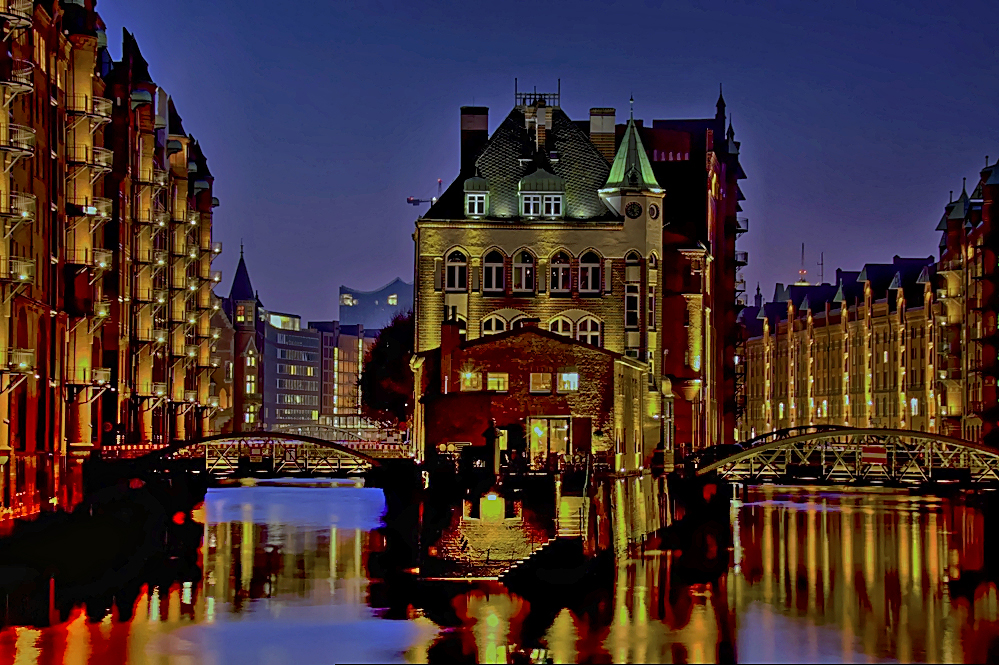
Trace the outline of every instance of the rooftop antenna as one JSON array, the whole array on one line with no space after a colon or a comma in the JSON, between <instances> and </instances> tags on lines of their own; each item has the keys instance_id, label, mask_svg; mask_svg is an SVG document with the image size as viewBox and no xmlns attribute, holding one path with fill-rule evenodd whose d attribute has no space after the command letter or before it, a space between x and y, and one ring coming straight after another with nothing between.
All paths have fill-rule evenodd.
<instances>
[{"instance_id":1,"label":"rooftop antenna","mask_svg":"<svg viewBox=\"0 0 999 665\"><path fill-rule=\"evenodd\" d=\"M819 270L819 284L825 284L824 275L824 252L820 252L820 261L818 262Z\"/></svg>"},{"instance_id":2,"label":"rooftop antenna","mask_svg":"<svg viewBox=\"0 0 999 665\"><path fill-rule=\"evenodd\" d=\"M425 203L429 203L433 205L438 201L442 193L442 179L438 178L437 181L437 196L427 199L422 199L414 197L407 197L407 203L416 206Z\"/></svg>"},{"instance_id":3,"label":"rooftop antenna","mask_svg":"<svg viewBox=\"0 0 999 665\"><path fill-rule=\"evenodd\" d=\"M804 243L802 243L801 256L801 267L799 270L799 278L795 285L808 285L807 276L807 271L805 268L805 261L804 257L805 247Z\"/></svg>"}]
</instances>

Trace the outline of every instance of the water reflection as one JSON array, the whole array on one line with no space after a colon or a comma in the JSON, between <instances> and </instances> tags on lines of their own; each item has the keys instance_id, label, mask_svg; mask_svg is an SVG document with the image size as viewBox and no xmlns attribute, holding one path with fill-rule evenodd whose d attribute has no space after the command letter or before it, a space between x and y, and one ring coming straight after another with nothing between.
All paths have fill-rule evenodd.
<instances>
[{"instance_id":1,"label":"water reflection","mask_svg":"<svg viewBox=\"0 0 999 665\"><path fill-rule=\"evenodd\" d=\"M754 493L733 508L734 548L730 572L707 584L686 584L670 552L648 551L620 561L613 589L595 590L569 609L548 598L519 598L497 584L424 588L405 595L401 612L381 608L399 601L399 591L369 580L371 555L383 547L379 520L385 508L381 492L350 485L332 488L264 487L212 490L198 519L204 523L201 581L142 591L131 620L121 622L113 615L92 623L79 611L67 622L47 629L8 628L0 632L0 663L282 663L344 661L477 662L588 662L917 661L984 661L996 655L993 643L999 632L999 598L995 584L978 572L985 564L982 512L961 501L911 497L901 493L770 489Z\"/></svg>"}]
</instances>

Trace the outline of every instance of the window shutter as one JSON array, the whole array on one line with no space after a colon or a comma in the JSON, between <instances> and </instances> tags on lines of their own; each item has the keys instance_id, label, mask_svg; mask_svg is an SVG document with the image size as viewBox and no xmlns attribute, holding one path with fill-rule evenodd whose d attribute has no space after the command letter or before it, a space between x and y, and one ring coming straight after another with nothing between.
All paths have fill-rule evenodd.
<instances>
[{"instance_id":1,"label":"window shutter","mask_svg":"<svg viewBox=\"0 0 999 665\"><path fill-rule=\"evenodd\" d=\"M442 288L442 278L443 264L442 259L438 258L434 258L434 290L439 292Z\"/></svg>"},{"instance_id":2,"label":"window shutter","mask_svg":"<svg viewBox=\"0 0 999 665\"><path fill-rule=\"evenodd\" d=\"M471 275L471 288L472 292L478 292L480 288L480 267L477 265L471 266L470 264L469 268Z\"/></svg>"},{"instance_id":3,"label":"window shutter","mask_svg":"<svg viewBox=\"0 0 999 665\"><path fill-rule=\"evenodd\" d=\"M608 259L604 261L603 273L604 285L604 293L611 293L611 271L612 261Z\"/></svg>"}]
</instances>

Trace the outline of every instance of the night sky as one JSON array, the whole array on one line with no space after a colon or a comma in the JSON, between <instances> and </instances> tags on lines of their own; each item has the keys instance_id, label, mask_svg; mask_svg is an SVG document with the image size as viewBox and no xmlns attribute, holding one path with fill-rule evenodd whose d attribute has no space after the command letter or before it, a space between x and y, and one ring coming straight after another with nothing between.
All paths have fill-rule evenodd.
<instances>
[{"instance_id":1,"label":"night sky","mask_svg":"<svg viewBox=\"0 0 999 665\"><path fill-rule=\"evenodd\" d=\"M188 131L202 142L222 205L216 210L214 232L225 248L214 267L222 270L227 295L243 238L252 281L266 307L316 320L336 318L338 285L372 290L397 277L412 280L413 222L419 212L405 198L434 196L438 177L450 183L458 167L459 106L472 104L489 106L491 131L512 108L515 76L524 88L552 91L561 77L562 106L574 119L584 119L593 105L617 107L619 121L627 117L628 97L634 93L636 118L712 117L721 81L742 149L744 206L751 228L738 245L751 253L746 282L772 296L773 282L795 280L803 241L810 278L817 278L819 253L824 251L827 282L838 267L858 269L864 262L936 254L939 234L934 231L949 193L999 157L999 41L994 0L956 3L828 2L712 2L703 7L652 0L609 2L448 3L299 1L99 0L113 58L120 58L122 26L135 34L154 78L174 99Z\"/></svg>"}]
</instances>

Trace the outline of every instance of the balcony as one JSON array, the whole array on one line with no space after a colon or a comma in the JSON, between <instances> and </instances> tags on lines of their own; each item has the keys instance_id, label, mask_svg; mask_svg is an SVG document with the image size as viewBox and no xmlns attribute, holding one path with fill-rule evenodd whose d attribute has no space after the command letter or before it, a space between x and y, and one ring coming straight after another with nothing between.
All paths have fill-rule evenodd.
<instances>
[{"instance_id":1,"label":"balcony","mask_svg":"<svg viewBox=\"0 0 999 665\"><path fill-rule=\"evenodd\" d=\"M8 30L11 30L30 27L33 21L33 0L0 0L0 20L5 20L8 24Z\"/></svg>"},{"instance_id":2,"label":"balcony","mask_svg":"<svg viewBox=\"0 0 999 665\"><path fill-rule=\"evenodd\" d=\"M91 368L91 379L94 384L99 385L105 385L111 381L111 368Z\"/></svg>"},{"instance_id":3,"label":"balcony","mask_svg":"<svg viewBox=\"0 0 999 665\"><path fill-rule=\"evenodd\" d=\"M744 278L737 278L734 284L736 293L741 294L745 293L746 289L746 282Z\"/></svg>"},{"instance_id":4,"label":"balcony","mask_svg":"<svg viewBox=\"0 0 999 665\"><path fill-rule=\"evenodd\" d=\"M7 367L9 371L27 373L33 372L35 367L35 351L31 349L12 348L8 350L7 359Z\"/></svg>"},{"instance_id":5,"label":"balcony","mask_svg":"<svg viewBox=\"0 0 999 665\"><path fill-rule=\"evenodd\" d=\"M153 303L159 306L166 305L169 299L169 291L160 289L158 289L153 291Z\"/></svg>"},{"instance_id":6,"label":"balcony","mask_svg":"<svg viewBox=\"0 0 999 665\"><path fill-rule=\"evenodd\" d=\"M736 220L736 233L740 234L748 232L749 228L749 219L745 217L738 217Z\"/></svg>"},{"instance_id":7,"label":"balcony","mask_svg":"<svg viewBox=\"0 0 999 665\"><path fill-rule=\"evenodd\" d=\"M737 266L744 266L748 265L748 252L744 251L736 251L734 254L734 261Z\"/></svg>"},{"instance_id":8,"label":"balcony","mask_svg":"<svg viewBox=\"0 0 999 665\"><path fill-rule=\"evenodd\" d=\"M946 261L941 261L938 265L938 271L942 273L947 272L958 272L963 270L962 262L961 259L954 259Z\"/></svg>"},{"instance_id":9,"label":"balcony","mask_svg":"<svg viewBox=\"0 0 999 665\"><path fill-rule=\"evenodd\" d=\"M208 280L210 283L217 284L221 283L222 275L221 271L217 270L211 270L208 274Z\"/></svg>"},{"instance_id":10,"label":"balcony","mask_svg":"<svg viewBox=\"0 0 999 665\"><path fill-rule=\"evenodd\" d=\"M198 391L194 390L184 390L184 401L191 403L196 403L198 399Z\"/></svg>"},{"instance_id":11,"label":"balcony","mask_svg":"<svg viewBox=\"0 0 999 665\"><path fill-rule=\"evenodd\" d=\"M166 210L156 208L141 210L134 211L134 219L137 223L142 224L151 225L157 227L165 227L169 219L169 215Z\"/></svg>"},{"instance_id":12,"label":"balcony","mask_svg":"<svg viewBox=\"0 0 999 665\"><path fill-rule=\"evenodd\" d=\"M86 95L72 95L67 97L67 111L72 115L86 117L96 124L102 124L110 121L113 107L111 100L99 97L95 97Z\"/></svg>"},{"instance_id":13,"label":"balcony","mask_svg":"<svg viewBox=\"0 0 999 665\"><path fill-rule=\"evenodd\" d=\"M938 373L940 380L953 381L961 380L963 373L962 369L959 367L951 367L947 368L942 368L938 370Z\"/></svg>"},{"instance_id":14,"label":"balcony","mask_svg":"<svg viewBox=\"0 0 999 665\"><path fill-rule=\"evenodd\" d=\"M221 336L221 328L217 327L211 327L209 330L209 335L211 339L215 340L219 340Z\"/></svg>"},{"instance_id":15,"label":"balcony","mask_svg":"<svg viewBox=\"0 0 999 665\"><path fill-rule=\"evenodd\" d=\"M93 268L101 271L110 269L113 265L113 251L99 248L89 248L75 249L68 246L65 251L65 262L70 265L84 266Z\"/></svg>"},{"instance_id":16,"label":"balcony","mask_svg":"<svg viewBox=\"0 0 999 665\"><path fill-rule=\"evenodd\" d=\"M157 187L165 187L168 182L168 171L154 166L154 167L139 168L137 176L137 180L140 184L147 185L151 185Z\"/></svg>"},{"instance_id":17,"label":"balcony","mask_svg":"<svg viewBox=\"0 0 999 665\"><path fill-rule=\"evenodd\" d=\"M84 145L67 145L67 162L80 166L85 166L98 173L110 171L112 167L113 159L113 155L112 151L105 148L96 147Z\"/></svg>"},{"instance_id":18,"label":"balcony","mask_svg":"<svg viewBox=\"0 0 999 665\"><path fill-rule=\"evenodd\" d=\"M217 368L220 363L219 357L215 356L201 356L198 360L198 366L205 369Z\"/></svg>"},{"instance_id":19,"label":"balcony","mask_svg":"<svg viewBox=\"0 0 999 665\"><path fill-rule=\"evenodd\" d=\"M25 60L13 59L8 61L1 67L0 78L0 86L5 87L9 92L11 98L19 94L26 94L32 92L34 88L34 83L33 76L34 68L32 62Z\"/></svg>"},{"instance_id":20,"label":"balcony","mask_svg":"<svg viewBox=\"0 0 999 665\"><path fill-rule=\"evenodd\" d=\"M111 304L110 300L104 299L99 299L94 301L93 308L93 317L100 319L105 319L111 315Z\"/></svg>"},{"instance_id":21,"label":"balcony","mask_svg":"<svg viewBox=\"0 0 999 665\"><path fill-rule=\"evenodd\" d=\"M34 130L28 127L11 123L4 126L0 125L0 149L11 154L16 158L28 157L34 154L35 148L35 134ZM4 1L0 0L0 4Z\"/></svg>"},{"instance_id":22,"label":"balcony","mask_svg":"<svg viewBox=\"0 0 999 665\"><path fill-rule=\"evenodd\" d=\"M199 211L188 209L186 216L186 222L190 225L195 226L199 224L201 220L201 214Z\"/></svg>"},{"instance_id":23,"label":"balcony","mask_svg":"<svg viewBox=\"0 0 999 665\"><path fill-rule=\"evenodd\" d=\"M197 359L199 355L200 350L200 346L196 345L185 345L184 350L184 355L191 359Z\"/></svg>"},{"instance_id":24,"label":"balcony","mask_svg":"<svg viewBox=\"0 0 999 665\"><path fill-rule=\"evenodd\" d=\"M170 308L169 318L172 323L185 323L187 319L187 313L183 301L175 301Z\"/></svg>"},{"instance_id":25,"label":"balcony","mask_svg":"<svg viewBox=\"0 0 999 665\"><path fill-rule=\"evenodd\" d=\"M101 249L93 249L93 268L100 270L109 270L113 265L113 253L111 250Z\"/></svg>"},{"instance_id":26,"label":"balcony","mask_svg":"<svg viewBox=\"0 0 999 665\"><path fill-rule=\"evenodd\" d=\"M33 283L35 272L35 263L33 259L29 259L18 257L7 257L6 264L0 272L0 281L12 283Z\"/></svg>"},{"instance_id":27,"label":"balcony","mask_svg":"<svg viewBox=\"0 0 999 665\"><path fill-rule=\"evenodd\" d=\"M137 339L141 342L160 344L166 344L168 337L168 333L166 330L158 329L150 329L142 329L137 332Z\"/></svg>"},{"instance_id":28,"label":"balcony","mask_svg":"<svg viewBox=\"0 0 999 665\"><path fill-rule=\"evenodd\" d=\"M206 404L209 407L215 409L219 408L220 404L220 400L218 395L210 395Z\"/></svg>"},{"instance_id":29,"label":"balcony","mask_svg":"<svg viewBox=\"0 0 999 665\"><path fill-rule=\"evenodd\" d=\"M213 257L213 258L221 254L223 246L221 241L215 241L210 244L210 251Z\"/></svg>"},{"instance_id":30,"label":"balcony","mask_svg":"<svg viewBox=\"0 0 999 665\"><path fill-rule=\"evenodd\" d=\"M165 397L167 394L167 384L158 382L147 382L140 384L137 391L141 396L150 397Z\"/></svg>"}]
</instances>

